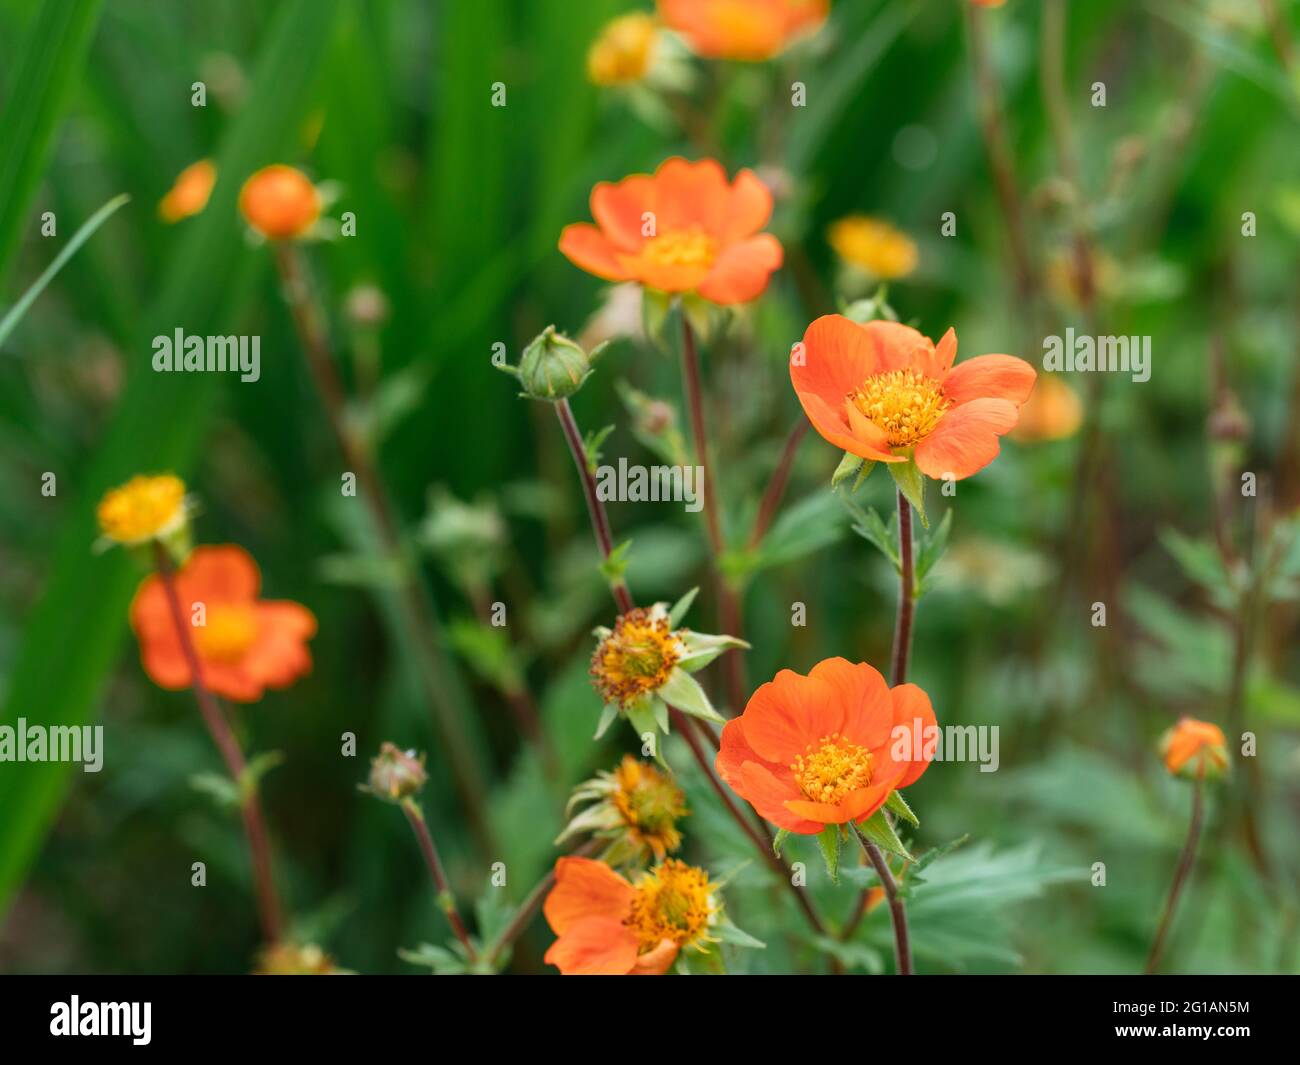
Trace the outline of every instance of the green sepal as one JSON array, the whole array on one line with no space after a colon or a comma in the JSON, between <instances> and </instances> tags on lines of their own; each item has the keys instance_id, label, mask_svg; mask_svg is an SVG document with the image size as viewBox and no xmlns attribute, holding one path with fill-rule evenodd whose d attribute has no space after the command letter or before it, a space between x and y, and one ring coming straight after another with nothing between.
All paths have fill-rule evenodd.
<instances>
[{"instance_id":1,"label":"green sepal","mask_svg":"<svg viewBox=\"0 0 1300 1065\"><path fill-rule=\"evenodd\" d=\"M885 804L888 809L907 821L916 828L921 824L915 814L899 792L895 790L891 792Z\"/></svg>"},{"instance_id":2,"label":"green sepal","mask_svg":"<svg viewBox=\"0 0 1300 1065\"><path fill-rule=\"evenodd\" d=\"M832 883L838 884L839 853L840 841L840 825L828 825L817 837L819 847Z\"/></svg>"},{"instance_id":3,"label":"green sepal","mask_svg":"<svg viewBox=\"0 0 1300 1065\"><path fill-rule=\"evenodd\" d=\"M714 709L700 684L688 672L676 666L670 673L664 684L659 688L658 693L663 699L683 712L702 719L725 725L725 720Z\"/></svg>"},{"instance_id":4,"label":"green sepal","mask_svg":"<svg viewBox=\"0 0 1300 1065\"><path fill-rule=\"evenodd\" d=\"M773 852L776 857L780 858L782 848L786 840L791 833L788 829L780 828L775 834L772 843Z\"/></svg>"},{"instance_id":5,"label":"green sepal","mask_svg":"<svg viewBox=\"0 0 1300 1065\"><path fill-rule=\"evenodd\" d=\"M596 731L594 735L593 739L600 740L613 722L619 715L619 707L617 703L607 703L603 707Z\"/></svg>"},{"instance_id":6,"label":"green sepal","mask_svg":"<svg viewBox=\"0 0 1300 1065\"><path fill-rule=\"evenodd\" d=\"M695 586L684 595L671 607L669 614L669 624L671 629L677 630L699 592L699 587Z\"/></svg>"},{"instance_id":7,"label":"green sepal","mask_svg":"<svg viewBox=\"0 0 1300 1065\"><path fill-rule=\"evenodd\" d=\"M882 849L911 861L912 857L900 840L893 826L888 820L882 810L878 810L872 817L858 827L862 834Z\"/></svg>"},{"instance_id":8,"label":"green sepal","mask_svg":"<svg viewBox=\"0 0 1300 1065\"><path fill-rule=\"evenodd\" d=\"M633 542L629 539L616 546L611 552L609 556L600 563L600 570L607 580L612 581L623 580L628 564L627 555Z\"/></svg>"},{"instance_id":9,"label":"green sepal","mask_svg":"<svg viewBox=\"0 0 1300 1065\"><path fill-rule=\"evenodd\" d=\"M925 510L924 500L925 478L915 463L914 458L910 458L905 462L888 463L890 472L898 488L917 512L923 527L928 528L929 522Z\"/></svg>"},{"instance_id":10,"label":"green sepal","mask_svg":"<svg viewBox=\"0 0 1300 1065\"><path fill-rule=\"evenodd\" d=\"M716 925L714 929L722 942L737 946L755 949L766 949L766 944L733 924L730 919L724 916L723 920Z\"/></svg>"}]
</instances>

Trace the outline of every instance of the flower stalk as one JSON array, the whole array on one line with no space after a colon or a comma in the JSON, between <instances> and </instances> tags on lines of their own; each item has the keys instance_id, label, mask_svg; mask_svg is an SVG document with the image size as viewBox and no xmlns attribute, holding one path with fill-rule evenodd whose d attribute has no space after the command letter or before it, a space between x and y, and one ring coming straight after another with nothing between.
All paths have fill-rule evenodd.
<instances>
[{"instance_id":1,"label":"flower stalk","mask_svg":"<svg viewBox=\"0 0 1300 1065\"><path fill-rule=\"evenodd\" d=\"M179 644L191 674L193 691L204 722L238 790L241 815L250 851L259 917L265 942L274 944L280 941L283 929L280 905L274 882L269 840L264 821L256 781L248 775L246 762L238 743L216 699L203 680L201 666L176 587L174 565L163 544L155 539L153 546L155 563L168 601Z\"/></svg>"},{"instance_id":2,"label":"flower stalk","mask_svg":"<svg viewBox=\"0 0 1300 1065\"><path fill-rule=\"evenodd\" d=\"M890 909L895 941L896 970L898 975L913 975L913 968L909 931L905 908L896 883L878 846L864 835L855 823L851 822L853 830L879 879Z\"/></svg>"},{"instance_id":3,"label":"flower stalk","mask_svg":"<svg viewBox=\"0 0 1300 1065\"><path fill-rule=\"evenodd\" d=\"M1203 770L1194 779L1191 817L1188 832L1163 909L1161 919L1148 956L1145 971L1148 975L1156 972L1161 959L1165 943L1181 894L1193 868L1203 819L1203 784L1205 775Z\"/></svg>"},{"instance_id":4,"label":"flower stalk","mask_svg":"<svg viewBox=\"0 0 1300 1065\"><path fill-rule=\"evenodd\" d=\"M416 838L436 891L438 905L445 915L455 935L462 945L471 964L478 962L478 954L457 909L457 905L438 852L421 810L413 798L407 797L400 804Z\"/></svg>"}]
</instances>

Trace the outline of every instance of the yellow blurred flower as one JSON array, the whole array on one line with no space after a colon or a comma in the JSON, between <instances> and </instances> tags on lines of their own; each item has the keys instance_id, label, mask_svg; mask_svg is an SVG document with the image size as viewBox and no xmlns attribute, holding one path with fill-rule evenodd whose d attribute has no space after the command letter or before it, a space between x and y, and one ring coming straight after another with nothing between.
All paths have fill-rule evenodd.
<instances>
[{"instance_id":1,"label":"yellow blurred flower","mask_svg":"<svg viewBox=\"0 0 1300 1065\"><path fill-rule=\"evenodd\" d=\"M905 277L912 273L918 262L917 246L908 236L885 221L862 215L853 215L837 220L828 230L828 240L837 255L846 262L882 280L892 280Z\"/></svg>"},{"instance_id":2,"label":"yellow blurred flower","mask_svg":"<svg viewBox=\"0 0 1300 1065\"><path fill-rule=\"evenodd\" d=\"M1082 403L1077 393L1057 375L1041 374L1028 400L1020 407L1020 420L1009 436L1022 443L1034 443L1065 439L1077 432L1081 424L1083 412Z\"/></svg>"},{"instance_id":3,"label":"yellow blurred flower","mask_svg":"<svg viewBox=\"0 0 1300 1065\"><path fill-rule=\"evenodd\" d=\"M587 53L587 68L589 79L595 84L604 86L633 83L642 80L651 68L655 56L658 32L653 17L643 13L633 13L613 19L606 25Z\"/></svg>"},{"instance_id":4,"label":"yellow blurred flower","mask_svg":"<svg viewBox=\"0 0 1300 1065\"><path fill-rule=\"evenodd\" d=\"M116 543L132 545L170 537L186 525L185 485L179 478L169 474L157 476L135 476L127 483L106 493L97 507L97 518L103 536Z\"/></svg>"},{"instance_id":5,"label":"yellow blurred flower","mask_svg":"<svg viewBox=\"0 0 1300 1065\"><path fill-rule=\"evenodd\" d=\"M339 967L332 958L319 947L313 944L301 945L281 942L267 947L259 953L254 975L352 975L351 971Z\"/></svg>"},{"instance_id":6,"label":"yellow blurred flower","mask_svg":"<svg viewBox=\"0 0 1300 1065\"><path fill-rule=\"evenodd\" d=\"M168 223L174 223L201 212L207 203L216 180L216 167L210 159L202 159L185 168L177 177L172 187L159 203L158 210L160 217Z\"/></svg>"}]
</instances>

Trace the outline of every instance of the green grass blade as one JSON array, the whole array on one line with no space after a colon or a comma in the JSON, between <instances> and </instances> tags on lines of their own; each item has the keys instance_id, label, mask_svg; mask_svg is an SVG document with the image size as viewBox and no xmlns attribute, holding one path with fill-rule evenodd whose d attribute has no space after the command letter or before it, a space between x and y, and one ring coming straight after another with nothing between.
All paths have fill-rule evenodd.
<instances>
[{"instance_id":1,"label":"green grass blade","mask_svg":"<svg viewBox=\"0 0 1300 1065\"><path fill-rule=\"evenodd\" d=\"M54 134L77 79L99 15L100 0L48 0L41 7L14 70L5 99L7 104L0 119L0 286L19 243L22 229L49 157Z\"/></svg>"},{"instance_id":2,"label":"green grass blade","mask_svg":"<svg viewBox=\"0 0 1300 1065\"><path fill-rule=\"evenodd\" d=\"M0 322L0 347L3 343L34 301L77 251L98 229L109 217L130 200L129 195L121 194L105 204L79 229L46 269L27 290Z\"/></svg>"}]
</instances>

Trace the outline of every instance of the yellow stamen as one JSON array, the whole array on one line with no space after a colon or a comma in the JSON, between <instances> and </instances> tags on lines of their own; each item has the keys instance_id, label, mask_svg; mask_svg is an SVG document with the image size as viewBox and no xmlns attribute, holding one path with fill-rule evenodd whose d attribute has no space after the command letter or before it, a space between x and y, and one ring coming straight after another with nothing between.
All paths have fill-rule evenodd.
<instances>
[{"instance_id":1,"label":"yellow stamen","mask_svg":"<svg viewBox=\"0 0 1300 1065\"><path fill-rule=\"evenodd\" d=\"M598 645L591 663L592 681L607 703L612 702L625 706L644 693L655 691L663 685L680 657L679 646L666 617L654 617L646 608L635 608L619 618L612 632Z\"/></svg>"},{"instance_id":2,"label":"yellow stamen","mask_svg":"<svg viewBox=\"0 0 1300 1065\"><path fill-rule=\"evenodd\" d=\"M684 795L671 779L648 764L639 761L630 755L625 755L620 765L612 774L617 787L611 798L623 820L630 836L661 861L668 852L677 850L681 842L681 834L676 827L676 821L686 814Z\"/></svg>"},{"instance_id":3,"label":"yellow stamen","mask_svg":"<svg viewBox=\"0 0 1300 1065\"><path fill-rule=\"evenodd\" d=\"M718 250L717 240L696 226L686 230L670 232L648 239L642 253L645 259L658 266L711 266L716 258Z\"/></svg>"},{"instance_id":4,"label":"yellow stamen","mask_svg":"<svg viewBox=\"0 0 1300 1065\"><path fill-rule=\"evenodd\" d=\"M675 859L670 859L643 875L637 884L630 912L624 923L636 932L641 954L651 950L667 939L680 946L697 945L709 939L708 930L717 909L714 886L710 883L706 872Z\"/></svg>"},{"instance_id":5,"label":"yellow stamen","mask_svg":"<svg viewBox=\"0 0 1300 1065\"><path fill-rule=\"evenodd\" d=\"M195 626L195 642L201 657L208 660L225 663L235 662L241 659L257 638L258 624L255 610L251 605L239 604L222 604L207 607L205 625Z\"/></svg>"},{"instance_id":6,"label":"yellow stamen","mask_svg":"<svg viewBox=\"0 0 1300 1065\"><path fill-rule=\"evenodd\" d=\"M851 792L869 786L872 774L872 757L870 751L847 740L837 732L821 738L816 749L809 743L804 755L797 756L790 768L803 794L811 801L835 805Z\"/></svg>"},{"instance_id":7,"label":"yellow stamen","mask_svg":"<svg viewBox=\"0 0 1300 1065\"><path fill-rule=\"evenodd\" d=\"M904 369L872 375L847 398L861 414L883 431L891 447L912 447L932 432L950 406L938 382L914 370Z\"/></svg>"}]
</instances>

